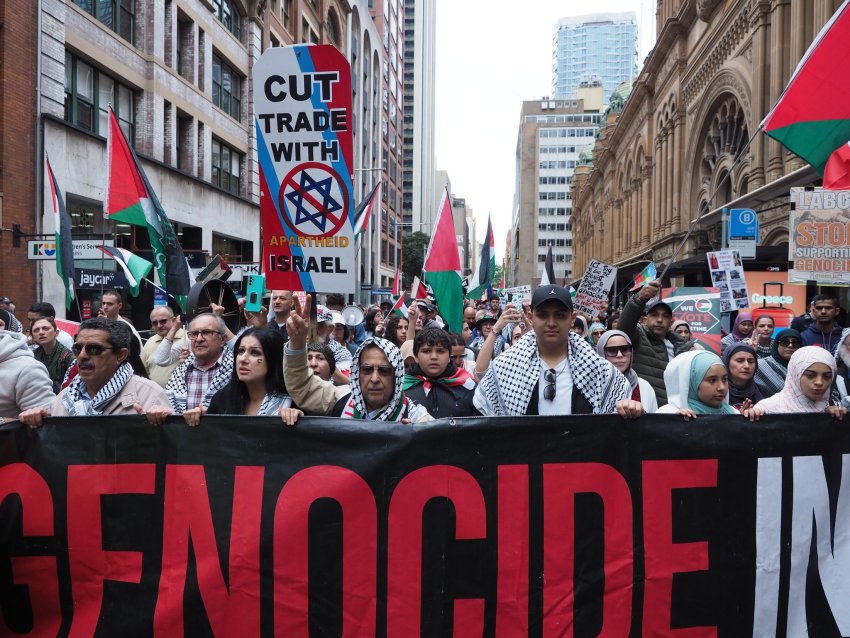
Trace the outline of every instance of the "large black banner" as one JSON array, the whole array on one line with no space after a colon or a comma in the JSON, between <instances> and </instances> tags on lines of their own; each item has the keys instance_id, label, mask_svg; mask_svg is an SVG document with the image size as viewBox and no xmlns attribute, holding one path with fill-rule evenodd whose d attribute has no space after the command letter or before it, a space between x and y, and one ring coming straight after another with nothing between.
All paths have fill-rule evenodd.
<instances>
[{"instance_id":1,"label":"large black banner","mask_svg":"<svg viewBox=\"0 0 850 638\"><path fill-rule=\"evenodd\" d=\"M175 420L158 429L137 418L51 419L37 432L13 425L0 430L0 634L99 636L527 636L847 636L850 631L850 424L819 415L789 415L752 424L738 417L700 417L693 422L658 415L629 421L614 417L468 419L423 426L388 425L330 419L304 419L292 430L275 419L208 417L194 430Z\"/></svg>"}]
</instances>

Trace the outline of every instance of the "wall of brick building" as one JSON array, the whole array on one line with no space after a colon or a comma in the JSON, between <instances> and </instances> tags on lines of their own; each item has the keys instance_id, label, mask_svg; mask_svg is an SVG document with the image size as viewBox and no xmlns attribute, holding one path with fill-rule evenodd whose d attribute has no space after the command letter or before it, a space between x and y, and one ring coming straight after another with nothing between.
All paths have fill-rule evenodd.
<instances>
[{"instance_id":1,"label":"wall of brick building","mask_svg":"<svg viewBox=\"0 0 850 638\"><path fill-rule=\"evenodd\" d=\"M28 306L35 299L36 283L34 262L26 260L26 243L22 240L20 249L13 247L12 226L18 223L25 234L35 232L36 185L34 181L36 137L36 86L32 79L36 76L37 3L0 0L0 57L4 62L0 67L0 204L2 212L0 219L3 231L0 235L0 295L8 296L16 303L18 319L25 319Z\"/></svg>"}]
</instances>

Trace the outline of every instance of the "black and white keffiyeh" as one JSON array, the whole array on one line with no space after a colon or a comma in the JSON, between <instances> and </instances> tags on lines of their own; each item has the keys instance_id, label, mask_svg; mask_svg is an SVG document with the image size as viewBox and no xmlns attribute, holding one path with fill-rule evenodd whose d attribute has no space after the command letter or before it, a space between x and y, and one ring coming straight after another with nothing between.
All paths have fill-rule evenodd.
<instances>
[{"instance_id":1,"label":"black and white keffiyeh","mask_svg":"<svg viewBox=\"0 0 850 638\"><path fill-rule=\"evenodd\" d=\"M356 352L350 374L351 396L343 410L342 417L347 418L363 419L368 412L360 385L360 357L365 348L376 346L382 350L387 357L389 364L395 369L394 390L393 395L389 403L372 420L396 421L400 419L404 412L406 401L403 391L404 373L404 361L398 348L390 341L376 337L372 337L365 340Z\"/></svg>"},{"instance_id":2,"label":"black and white keffiyeh","mask_svg":"<svg viewBox=\"0 0 850 638\"><path fill-rule=\"evenodd\" d=\"M337 365L341 364L350 363L353 359L351 352L343 345L331 338L330 337L327 344L333 353Z\"/></svg>"},{"instance_id":3,"label":"black and white keffiyeh","mask_svg":"<svg viewBox=\"0 0 850 638\"><path fill-rule=\"evenodd\" d=\"M83 380L77 375L70 383L62 400L63 405L70 416L87 416L102 415L104 409L121 391L134 374L131 364L124 362L111 378L95 395L89 403L82 398Z\"/></svg>"},{"instance_id":4,"label":"black and white keffiyeh","mask_svg":"<svg viewBox=\"0 0 850 638\"><path fill-rule=\"evenodd\" d=\"M191 354L186 361L178 365L171 374L165 388L171 405L176 414L181 414L186 410L188 390L186 384L186 374L188 367L194 363L195 355ZM233 354L230 348L224 348L222 355L221 362L205 395L202 405L208 407L213 395L227 385L231 378L234 362Z\"/></svg>"},{"instance_id":5,"label":"black and white keffiyeh","mask_svg":"<svg viewBox=\"0 0 850 638\"><path fill-rule=\"evenodd\" d=\"M475 404L480 411L483 406L481 402L482 397L489 405L483 412L497 416L520 416L525 414L535 386L540 377L540 366L535 333L531 330L492 362L477 390ZM617 401L629 398L631 391L629 381L608 362L599 357L588 343L579 335L569 333L568 363L575 387L590 402L594 414L615 413Z\"/></svg>"}]
</instances>

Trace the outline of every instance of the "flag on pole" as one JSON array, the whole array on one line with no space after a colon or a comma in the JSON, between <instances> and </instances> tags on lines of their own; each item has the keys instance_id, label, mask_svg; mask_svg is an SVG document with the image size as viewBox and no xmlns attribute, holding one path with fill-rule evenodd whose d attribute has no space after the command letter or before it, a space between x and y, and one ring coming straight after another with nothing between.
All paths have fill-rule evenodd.
<instances>
[{"instance_id":1,"label":"flag on pole","mask_svg":"<svg viewBox=\"0 0 850 638\"><path fill-rule=\"evenodd\" d=\"M394 281L393 280L392 295L394 296L398 296L403 294L401 288L401 278L398 266L396 269Z\"/></svg>"},{"instance_id":2,"label":"flag on pole","mask_svg":"<svg viewBox=\"0 0 850 638\"><path fill-rule=\"evenodd\" d=\"M65 302L66 310L70 309L71 304L75 297L73 245L71 233L71 222L64 201L59 190L58 184L49 162L49 158L45 152L45 165L51 191L51 197L53 205L57 252L56 257L56 270L65 288Z\"/></svg>"},{"instance_id":3,"label":"flag on pole","mask_svg":"<svg viewBox=\"0 0 850 638\"><path fill-rule=\"evenodd\" d=\"M356 236L363 232L368 224L369 219L376 204L380 199L380 193L382 182L380 179L368 196L356 206L354 214L354 235Z\"/></svg>"},{"instance_id":4,"label":"flag on pole","mask_svg":"<svg viewBox=\"0 0 850 638\"><path fill-rule=\"evenodd\" d=\"M641 288L644 284L657 277L657 270L654 262L650 262L637 276L634 281L634 285L630 288L629 292L632 292Z\"/></svg>"},{"instance_id":5,"label":"flag on pole","mask_svg":"<svg viewBox=\"0 0 850 638\"><path fill-rule=\"evenodd\" d=\"M403 293L399 295L389 313L395 313L405 318L408 318L408 307L405 301L405 296Z\"/></svg>"},{"instance_id":6,"label":"flag on pole","mask_svg":"<svg viewBox=\"0 0 850 638\"><path fill-rule=\"evenodd\" d=\"M805 160L825 176L824 183L825 188L850 188L846 159L850 155L845 147L850 139L850 48L847 44L850 40L850 0L846 0L818 34L801 60L779 100L761 123L765 133ZM830 174L829 183L825 174L828 169Z\"/></svg>"},{"instance_id":7,"label":"flag on pole","mask_svg":"<svg viewBox=\"0 0 850 638\"><path fill-rule=\"evenodd\" d=\"M433 232L427 249L423 268L428 285L432 288L441 315L448 327L449 331L460 332L462 327L463 299L463 291L460 259L457 246L450 199L448 189L445 188Z\"/></svg>"},{"instance_id":8,"label":"flag on pole","mask_svg":"<svg viewBox=\"0 0 850 638\"><path fill-rule=\"evenodd\" d=\"M410 296L415 300L423 299L427 299L427 290L424 284L420 280L418 276L415 276L411 286L410 292Z\"/></svg>"},{"instance_id":9,"label":"flag on pole","mask_svg":"<svg viewBox=\"0 0 850 638\"><path fill-rule=\"evenodd\" d=\"M109 257L115 260L118 265L122 268L128 281L132 295L137 297L141 282L153 268L153 264L125 249L116 247L104 246L97 247Z\"/></svg>"},{"instance_id":10,"label":"flag on pole","mask_svg":"<svg viewBox=\"0 0 850 638\"><path fill-rule=\"evenodd\" d=\"M123 133L111 107L108 111L109 117L109 130L107 140L107 178L105 194L105 209L107 219L147 228L153 252L160 283L184 308L191 284L189 268L173 228L146 175L136 155Z\"/></svg>"},{"instance_id":11,"label":"flag on pole","mask_svg":"<svg viewBox=\"0 0 850 638\"><path fill-rule=\"evenodd\" d=\"M488 214L488 224L487 231L482 248L479 264L473 279L469 283L470 288L466 295L467 299L479 299L484 291L490 286L495 275L495 249L494 238L491 220Z\"/></svg>"},{"instance_id":12,"label":"flag on pole","mask_svg":"<svg viewBox=\"0 0 850 638\"><path fill-rule=\"evenodd\" d=\"M556 285L557 282L554 271L552 248L551 243L548 247L547 254L545 259L543 271L541 277L540 286L549 285Z\"/></svg>"}]
</instances>

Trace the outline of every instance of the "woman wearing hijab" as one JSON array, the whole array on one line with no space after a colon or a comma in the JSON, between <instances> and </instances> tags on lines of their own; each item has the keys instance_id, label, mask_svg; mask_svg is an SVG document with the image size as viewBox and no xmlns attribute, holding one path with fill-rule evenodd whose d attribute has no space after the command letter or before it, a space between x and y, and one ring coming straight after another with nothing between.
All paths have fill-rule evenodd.
<instances>
[{"instance_id":1,"label":"woman wearing hijab","mask_svg":"<svg viewBox=\"0 0 850 638\"><path fill-rule=\"evenodd\" d=\"M808 346L799 348L790 358L784 385L781 391L771 397L764 399L744 413L752 420L758 420L763 414L790 413L819 413L828 412L835 418L843 419L848 409L840 406L829 405L830 391L836 372L835 358L827 351L819 346Z\"/></svg>"},{"instance_id":2,"label":"woman wearing hijab","mask_svg":"<svg viewBox=\"0 0 850 638\"><path fill-rule=\"evenodd\" d=\"M727 414L740 414L728 403L728 384L727 371L721 359L716 354L706 351L689 351L676 356L671 360L664 373L664 379L667 392L668 403L659 409L657 413L679 414L687 419L694 418L698 415Z\"/></svg>"},{"instance_id":3,"label":"woman wearing hijab","mask_svg":"<svg viewBox=\"0 0 850 638\"><path fill-rule=\"evenodd\" d=\"M760 359L755 376L755 381L764 398L772 396L781 390L784 386L788 362L793 353L802 346L802 337L798 331L789 328L781 331L775 337L770 356Z\"/></svg>"},{"instance_id":4,"label":"woman wearing hijab","mask_svg":"<svg viewBox=\"0 0 850 638\"><path fill-rule=\"evenodd\" d=\"M734 322L732 332L721 339L721 349L725 351L725 349L734 343L750 338L754 329L751 312L739 312Z\"/></svg>"},{"instance_id":5,"label":"woman wearing hijab","mask_svg":"<svg viewBox=\"0 0 850 638\"><path fill-rule=\"evenodd\" d=\"M657 399L655 392L649 382L639 377L631 367L633 354L633 349L631 341L627 334L618 330L609 330L601 335L596 346L597 353L616 367L629 381L631 388L631 399L641 403L646 413L654 413L658 411Z\"/></svg>"},{"instance_id":6,"label":"woman wearing hijab","mask_svg":"<svg viewBox=\"0 0 850 638\"><path fill-rule=\"evenodd\" d=\"M747 342L738 342L725 349L723 353L722 360L728 371L729 402L735 409L742 411L753 406L764 398L754 380L755 374L758 367L758 360L755 350Z\"/></svg>"},{"instance_id":7,"label":"woman wearing hijab","mask_svg":"<svg viewBox=\"0 0 850 638\"><path fill-rule=\"evenodd\" d=\"M589 340L592 346L596 346L600 337L603 335L606 330L605 326L601 323L595 322L590 325L589 332Z\"/></svg>"},{"instance_id":8,"label":"woman wearing hijab","mask_svg":"<svg viewBox=\"0 0 850 638\"><path fill-rule=\"evenodd\" d=\"M836 386L842 401L850 392L850 328L845 328L842 332L840 339L833 353L837 367L836 378Z\"/></svg>"}]
</instances>

